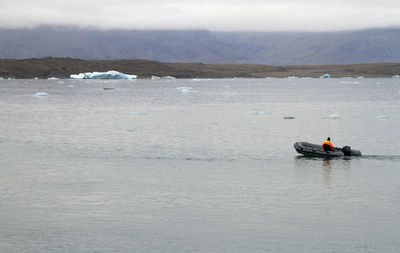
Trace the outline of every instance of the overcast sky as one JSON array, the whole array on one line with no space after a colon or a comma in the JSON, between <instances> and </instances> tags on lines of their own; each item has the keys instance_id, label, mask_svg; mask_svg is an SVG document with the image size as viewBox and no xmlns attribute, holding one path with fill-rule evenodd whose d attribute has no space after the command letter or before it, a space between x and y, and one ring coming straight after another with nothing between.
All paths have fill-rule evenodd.
<instances>
[{"instance_id":1,"label":"overcast sky","mask_svg":"<svg viewBox=\"0 0 400 253\"><path fill-rule=\"evenodd\" d=\"M400 26L400 0L243 0L89 0L0 0L0 27L14 28L33 27L40 25L77 25L81 27L96 27L106 29L120 28L125 29L200 29L233 31L235 30L270 31L302 30L315 31L350 30L377 27Z\"/></svg>"}]
</instances>

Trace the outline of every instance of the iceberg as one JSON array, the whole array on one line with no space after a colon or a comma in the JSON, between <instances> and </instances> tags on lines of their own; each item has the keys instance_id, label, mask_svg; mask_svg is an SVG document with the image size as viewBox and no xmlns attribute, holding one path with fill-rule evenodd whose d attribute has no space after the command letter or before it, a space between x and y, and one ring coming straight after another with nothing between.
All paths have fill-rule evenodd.
<instances>
[{"instance_id":1,"label":"iceberg","mask_svg":"<svg viewBox=\"0 0 400 253\"><path fill-rule=\"evenodd\" d=\"M194 92L196 92L192 90L192 87L177 87L176 89L180 91L181 91L182 94L186 94Z\"/></svg>"},{"instance_id":2,"label":"iceberg","mask_svg":"<svg viewBox=\"0 0 400 253\"><path fill-rule=\"evenodd\" d=\"M48 94L44 92L37 92L37 93L33 95L36 97L38 97L43 98L48 96Z\"/></svg>"},{"instance_id":3,"label":"iceberg","mask_svg":"<svg viewBox=\"0 0 400 253\"><path fill-rule=\"evenodd\" d=\"M177 79L175 77L171 76L163 76L162 79Z\"/></svg>"},{"instance_id":4,"label":"iceberg","mask_svg":"<svg viewBox=\"0 0 400 253\"><path fill-rule=\"evenodd\" d=\"M258 108L254 108L256 109L251 109L251 110L246 112L247 115L263 115L272 114L272 112L266 112L262 110L264 109Z\"/></svg>"},{"instance_id":5,"label":"iceberg","mask_svg":"<svg viewBox=\"0 0 400 253\"><path fill-rule=\"evenodd\" d=\"M339 119L339 115L337 114L332 114L327 117L322 118L324 119Z\"/></svg>"},{"instance_id":6,"label":"iceberg","mask_svg":"<svg viewBox=\"0 0 400 253\"><path fill-rule=\"evenodd\" d=\"M118 79L127 80L136 79L137 77L137 75L130 75L121 73L117 71L111 70L110 71L104 72L89 72L77 74L72 74L70 75L70 79Z\"/></svg>"},{"instance_id":7,"label":"iceberg","mask_svg":"<svg viewBox=\"0 0 400 253\"><path fill-rule=\"evenodd\" d=\"M322 78L330 78L331 77L330 74L326 73L328 74L325 74L319 77Z\"/></svg>"}]
</instances>

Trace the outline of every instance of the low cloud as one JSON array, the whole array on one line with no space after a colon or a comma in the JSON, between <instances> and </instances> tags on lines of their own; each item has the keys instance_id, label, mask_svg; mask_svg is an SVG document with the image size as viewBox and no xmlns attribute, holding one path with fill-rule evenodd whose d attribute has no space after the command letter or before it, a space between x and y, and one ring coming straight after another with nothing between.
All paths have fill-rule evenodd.
<instances>
[{"instance_id":1,"label":"low cloud","mask_svg":"<svg viewBox=\"0 0 400 253\"><path fill-rule=\"evenodd\" d=\"M74 25L82 27L94 27L104 29L200 29L233 31L238 30L267 31L301 30L310 31L324 31L360 29L374 27L400 26L400 1L369 1L355 0L351 1L339 0L335 1L299 0L274 0L270 1L254 0L243 1L239 0L206 0L202 1L192 0L175 0L171 1L161 0L137 0L133 1L123 0L82 0L56 1L42 0L32 1L16 0L2 4L0 0L0 27L7 28L14 28L33 27L41 25Z\"/></svg>"}]
</instances>

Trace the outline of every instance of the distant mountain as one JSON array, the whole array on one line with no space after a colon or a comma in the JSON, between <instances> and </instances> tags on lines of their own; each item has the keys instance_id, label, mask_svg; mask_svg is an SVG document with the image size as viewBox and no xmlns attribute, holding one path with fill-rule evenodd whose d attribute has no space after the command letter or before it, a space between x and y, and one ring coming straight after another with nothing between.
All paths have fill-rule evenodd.
<instances>
[{"instance_id":1,"label":"distant mountain","mask_svg":"<svg viewBox=\"0 0 400 253\"><path fill-rule=\"evenodd\" d=\"M0 58L7 59L14 59L52 57L68 57L92 60L97 59L105 60L116 59L145 59L163 62L237 63L249 63L279 65L314 64L347 64L385 62L400 62L400 28L375 29L340 32L215 32L203 30L167 31L111 30L80 29L73 27L51 27L46 26L33 29L0 29Z\"/></svg>"}]
</instances>

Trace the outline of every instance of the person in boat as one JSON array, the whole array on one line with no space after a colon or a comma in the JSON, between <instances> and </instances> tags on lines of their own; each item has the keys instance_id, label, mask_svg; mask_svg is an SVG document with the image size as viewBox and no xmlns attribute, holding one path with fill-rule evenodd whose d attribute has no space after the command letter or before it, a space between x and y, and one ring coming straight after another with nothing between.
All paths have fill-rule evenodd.
<instances>
[{"instance_id":1,"label":"person in boat","mask_svg":"<svg viewBox=\"0 0 400 253\"><path fill-rule=\"evenodd\" d=\"M334 149L334 147L330 140L330 137L327 137L327 139L322 145L322 146L325 152L326 151L333 151Z\"/></svg>"}]
</instances>

